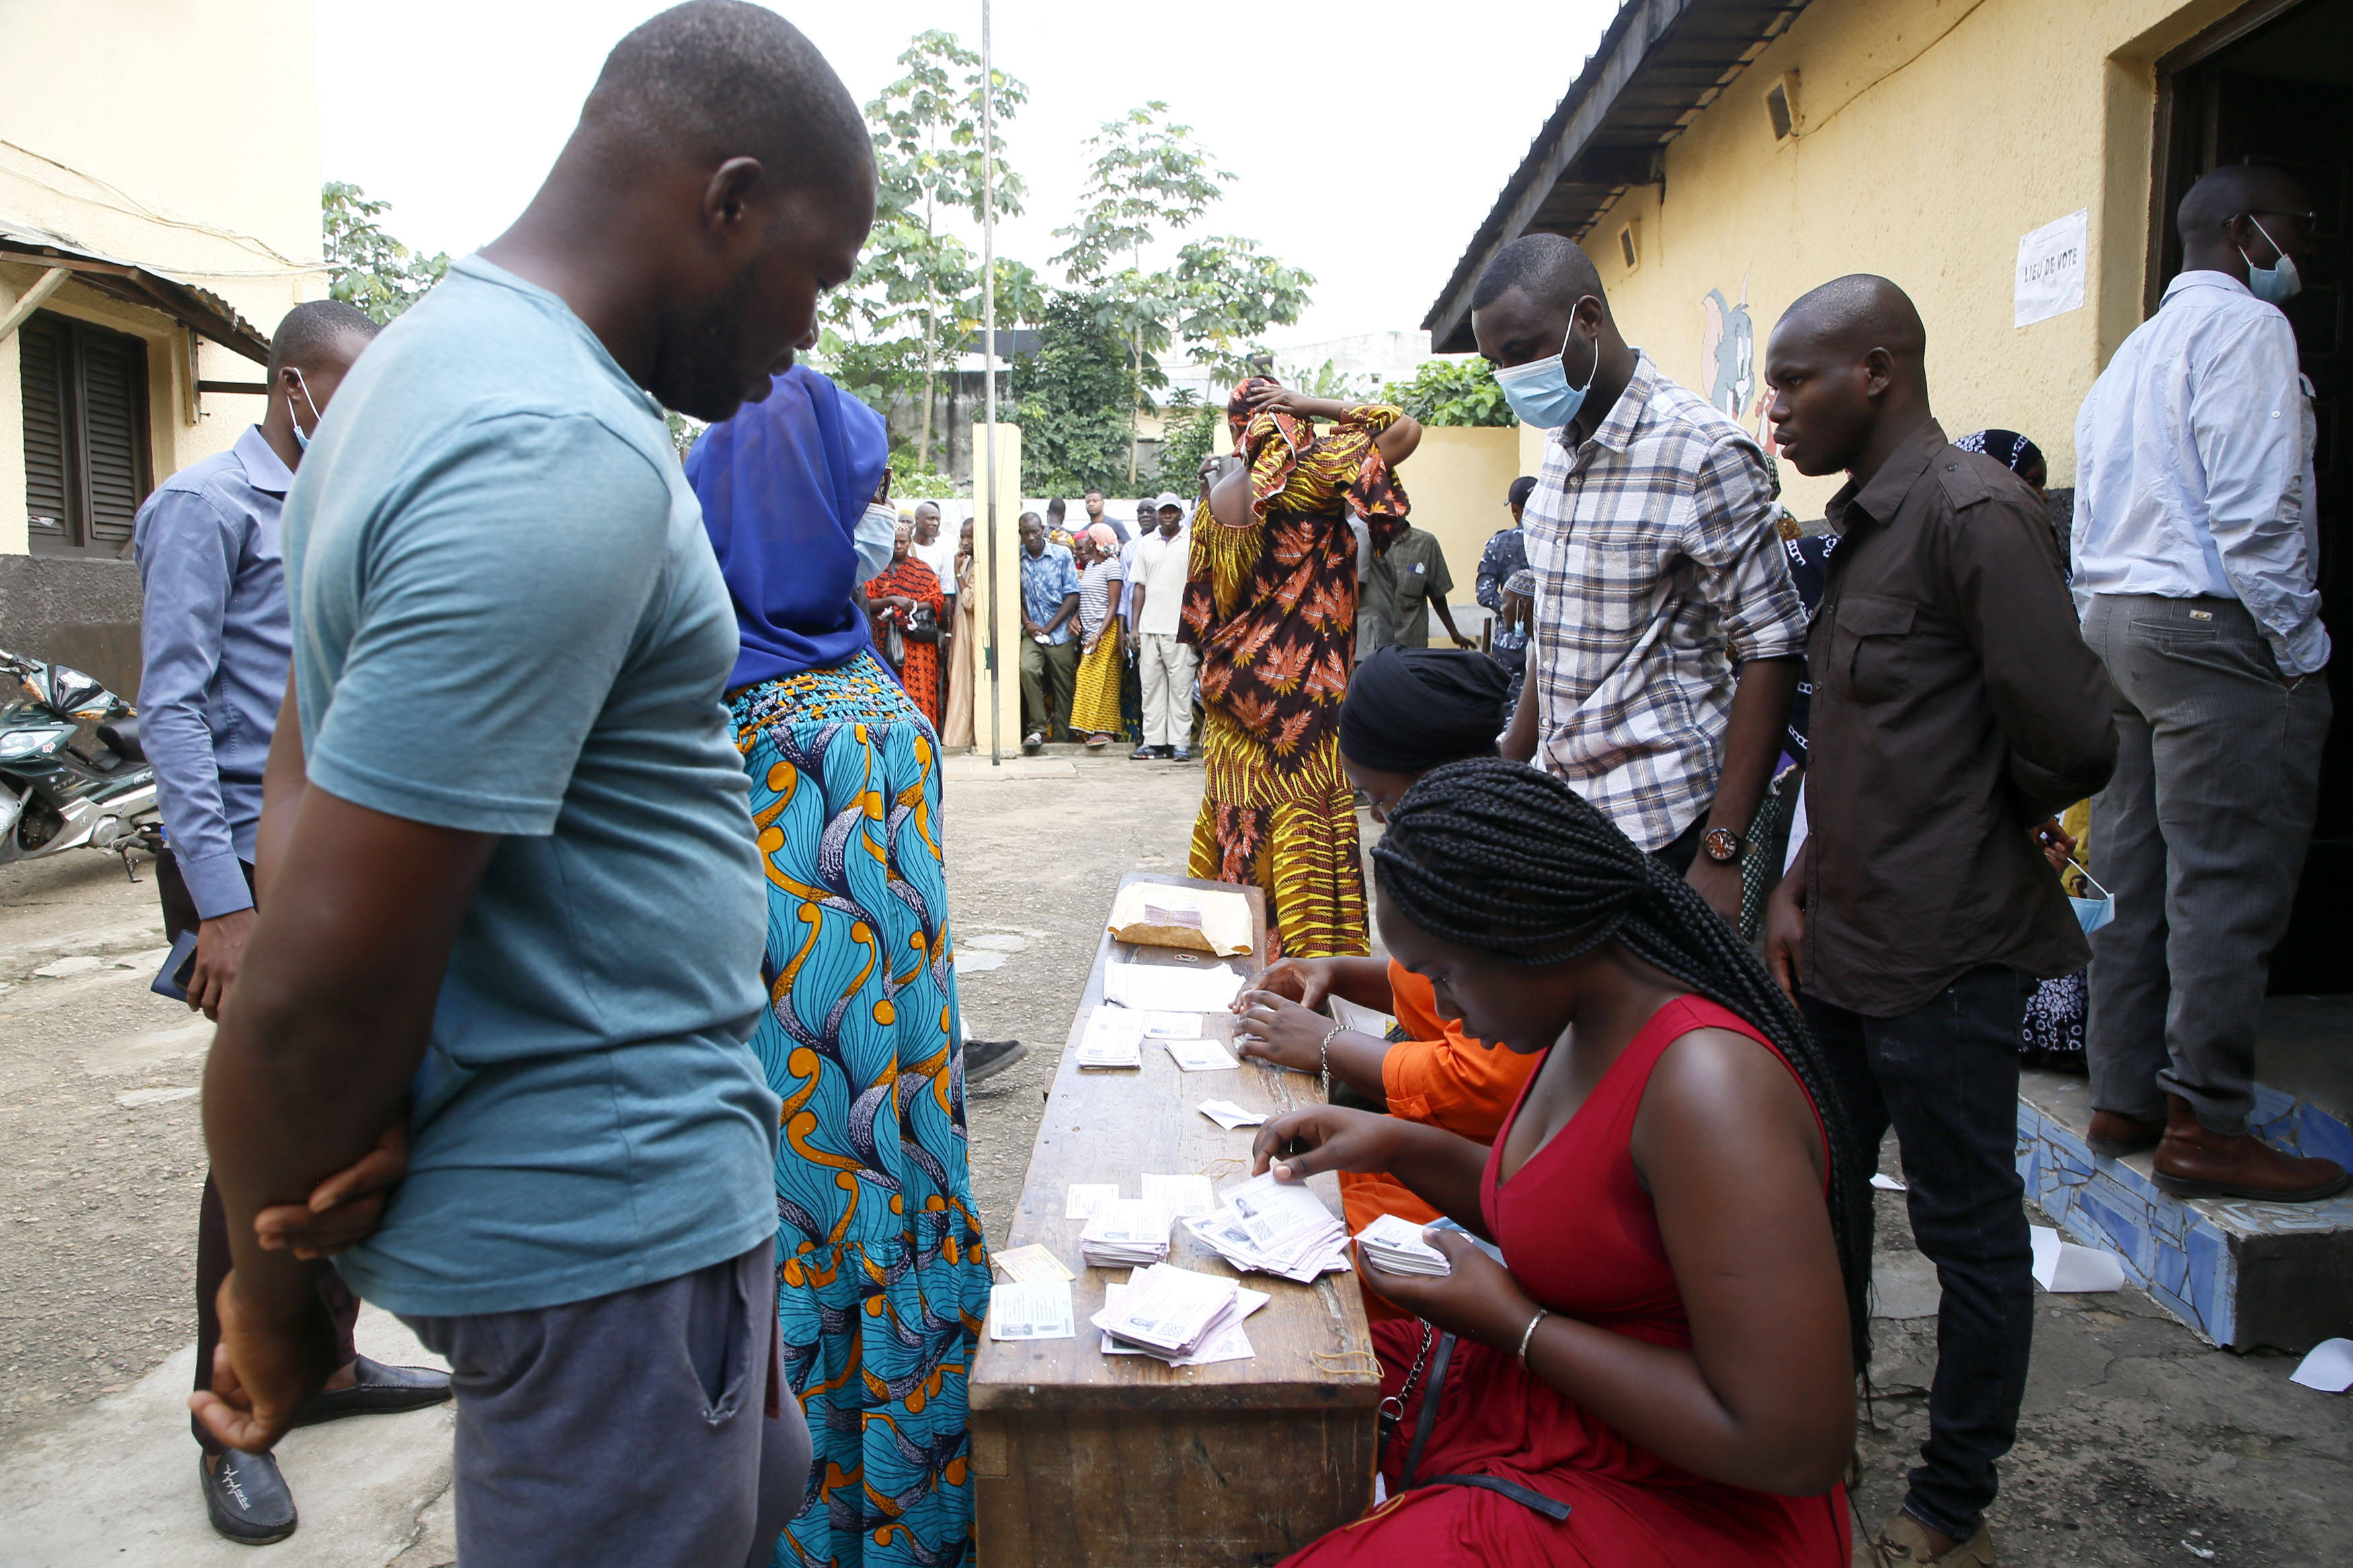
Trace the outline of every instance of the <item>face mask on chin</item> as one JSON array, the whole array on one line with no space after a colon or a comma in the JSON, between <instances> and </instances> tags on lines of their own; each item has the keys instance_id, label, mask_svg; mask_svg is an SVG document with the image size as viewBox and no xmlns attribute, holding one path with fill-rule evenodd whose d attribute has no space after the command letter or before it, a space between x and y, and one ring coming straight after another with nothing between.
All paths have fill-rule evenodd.
<instances>
[{"instance_id":1,"label":"face mask on chin","mask_svg":"<svg viewBox=\"0 0 2353 1568\"><path fill-rule=\"evenodd\" d=\"M1593 365L1583 387L1569 386L1563 357L1575 331L1573 315L1559 354L1493 373L1495 381L1520 422L1537 428L1551 429L1565 426L1574 420L1599 374L1599 346L1595 343Z\"/></svg>"},{"instance_id":2,"label":"face mask on chin","mask_svg":"<svg viewBox=\"0 0 2353 1568\"><path fill-rule=\"evenodd\" d=\"M2257 218L2249 214L2249 220L2275 249L2275 263L2270 268L2257 268L2246 257L2242 247L2240 253L2248 265L2248 287L2256 299L2278 307L2301 291L2302 280L2296 264L2278 246Z\"/></svg>"}]
</instances>

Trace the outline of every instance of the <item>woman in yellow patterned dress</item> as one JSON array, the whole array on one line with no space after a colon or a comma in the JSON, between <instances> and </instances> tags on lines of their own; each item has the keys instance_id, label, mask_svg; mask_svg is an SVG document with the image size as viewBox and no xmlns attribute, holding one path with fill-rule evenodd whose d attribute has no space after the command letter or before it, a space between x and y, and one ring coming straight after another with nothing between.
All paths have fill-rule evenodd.
<instances>
[{"instance_id":1,"label":"woman in yellow patterned dress","mask_svg":"<svg viewBox=\"0 0 2353 1568\"><path fill-rule=\"evenodd\" d=\"M1073 537L1082 569L1079 627L1083 655L1075 681L1071 725L1090 750L1101 750L1121 728L1122 626L1119 607L1124 580L1116 535L1107 525L1097 523Z\"/></svg>"},{"instance_id":2,"label":"woman in yellow patterned dress","mask_svg":"<svg viewBox=\"0 0 2353 1568\"><path fill-rule=\"evenodd\" d=\"M1352 787L1338 765L1335 721L1351 668L1357 590L1352 513L1365 521L1375 550L1383 552L1403 530L1409 505L1393 470L1419 445L1420 425L1393 406L1309 398L1265 376L1239 384L1227 407L1238 459L1209 482L1198 521L1178 638L1199 651L1207 779L1190 858L1189 875L1263 887L1269 902L1269 957L1362 955L1370 950Z\"/></svg>"}]
</instances>

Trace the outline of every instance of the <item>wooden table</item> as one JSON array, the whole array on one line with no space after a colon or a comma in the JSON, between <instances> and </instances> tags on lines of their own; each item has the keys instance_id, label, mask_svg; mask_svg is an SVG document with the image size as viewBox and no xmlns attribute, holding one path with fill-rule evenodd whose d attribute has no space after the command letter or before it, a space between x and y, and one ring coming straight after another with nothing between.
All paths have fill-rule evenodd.
<instances>
[{"instance_id":1,"label":"wooden table","mask_svg":"<svg viewBox=\"0 0 2353 1568\"><path fill-rule=\"evenodd\" d=\"M1088 1318L1104 1305L1104 1284L1127 1273L1082 1268L1079 1242L1085 1222L1063 1217L1070 1184L1118 1182L1123 1197L1140 1196L1142 1173L1208 1173L1219 1188L1247 1176L1253 1128L1227 1131L1193 1107L1220 1098L1271 1115L1322 1100L1318 1079L1249 1060L1239 1070L1185 1074L1155 1042L1145 1042L1142 1069L1078 1070L1072 1050L1103 994L1106 963L1114 958L1162 961L1164 952L1115 943L1104 935L1040 1122L1017 1213L998 1247L1042 1244L1074 1271L1075 1340L997 1342L984 1334L970 1382L971 1451L983 1568L1090 1564L1113 1568L1270 1563L1357 1516L1371 1503L1379 1390L1360 1293L1353 1274L1327 1274L1311 1287L1258 1273L1240 1278L1273 1299L1245 1322L1256 1358L1180 1370L1146 1356L1105 1356ZM1132 871L1123 880L1244 892L1251 907L1253 953L1225 961L1253 976L1262 966L1266 921L1261 889ZM1172 1226L1169 1262L1207 1273L1231 1275L1226 1263L1178 1225ZM1336 1217L1342 1214L1336 1179L1326 1173L1310 1182ZM1231 1015L1208 1014L1203 1034L1231 1045Z\"/></svg>"}]
</instances>

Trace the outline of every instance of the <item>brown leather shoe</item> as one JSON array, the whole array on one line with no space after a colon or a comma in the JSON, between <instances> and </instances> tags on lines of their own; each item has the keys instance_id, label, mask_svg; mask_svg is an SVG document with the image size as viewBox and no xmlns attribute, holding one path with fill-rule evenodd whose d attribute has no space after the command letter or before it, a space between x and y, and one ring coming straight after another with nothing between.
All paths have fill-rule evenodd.
<instances>
[{"instance_id":1,"label":"brown leather shoe","mask_svg":"<svg viewBox=\"0 0 2353 1568\"><path fill-rule=\"evenodd\" d=\"M2165 1131L2163 1122L2144 1121L2115 1110L2095 1110L2085 1140L2094 1154L2116 1159L2157 1146Z\"/></svg>"},{"instance_id":2,"label":"brown leather shoe","mask_svg":"<svg viewBox=\"0 0 2353 1568\"><path fill-rule=\"evenodd\" d=\"M2186 1099L2168 1095L2168 1121L2152 1164L2156 1184L2172 1195L2184 1198L2237 1197L2254 1201L2305 1202L2328 1198L2347 1186L2348 1178L2344 1169L2332 1160L2288 1155L2250 1134L2229 1137L2203 1128Z\"/></svg>"},{"instance_id":3,"label":"brown leather shoe","mask_svg":"<svg viewBox=\"0 0 2353 1568\"><path fill-rule=\"evenodd\" d=\"M1934 1554L1934 1544L1926 1530L1909 1515L1900 1511L1890 1518L1863 1547L1868 1555L1862 1560L1877 1568L1995 1568L1997 1560L1989 1528L1983 1524L1968 1542L1956 1543L1944 1552Z\"/></svg>"}]
</instances>

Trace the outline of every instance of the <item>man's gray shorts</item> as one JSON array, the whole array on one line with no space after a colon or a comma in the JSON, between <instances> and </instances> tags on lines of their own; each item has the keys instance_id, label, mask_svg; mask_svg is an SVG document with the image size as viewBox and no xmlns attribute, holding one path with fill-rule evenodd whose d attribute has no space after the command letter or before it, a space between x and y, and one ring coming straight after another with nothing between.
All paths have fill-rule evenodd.
<instances>
[{"instance_id":1,"label":"man's gray shorts","mask_svg":"<svg viewBox=\"0 0 2353 1568\"><path fill-rule=\"evenodd\" d=\"M425 1344L451 1363L456 1398L455 1486L459 1561L470 1568L574 1568L606 1563L641 1568L765 1568L782 1526L798 1510L808 1479L812 1447L797 1402L779 1373L774 1350L777 1321L773 1244L764 1243L741 1257L656 1284L557 1307L496 1314L405 1318Z\"/></svg>"}]
</instances>

